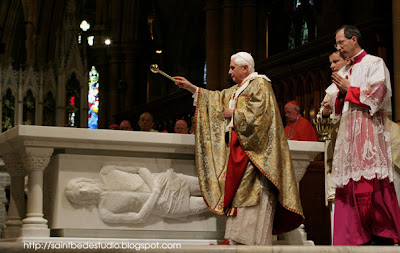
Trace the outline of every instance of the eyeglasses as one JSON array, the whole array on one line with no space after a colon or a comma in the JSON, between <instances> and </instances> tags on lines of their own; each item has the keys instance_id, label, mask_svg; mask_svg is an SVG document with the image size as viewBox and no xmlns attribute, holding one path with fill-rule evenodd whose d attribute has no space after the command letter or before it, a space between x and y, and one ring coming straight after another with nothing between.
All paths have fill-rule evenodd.
<instances>
[{"instance_id":1,"label":"eyeglasses","mask_svg":"<svg viewBox=\"0 0 400 253\"><path fill-rule=\"evenodd\" d=\"M341 46L343 46L343 45L346 40L341 40L339 41L333 45L335 49L336 49Z\"/></svg>"}]
</instances>

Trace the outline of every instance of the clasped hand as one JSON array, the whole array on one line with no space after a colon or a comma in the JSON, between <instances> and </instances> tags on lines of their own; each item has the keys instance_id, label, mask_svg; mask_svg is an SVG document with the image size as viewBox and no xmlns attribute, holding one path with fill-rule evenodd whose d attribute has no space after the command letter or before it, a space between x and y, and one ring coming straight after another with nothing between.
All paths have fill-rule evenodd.
<instances>
[{"instance_id":1,"label":"clasped hand","mask_svg":"<svg viewBox=\"0 0 400 253\"><path fill-rule=\"evenodd\" d=\"M327 116L331 114L332 113L332 109L330 104L329 101L322 101L321 104L323 108L322 110L322 114L325 116Z\"/></svg>"},{"instance_id":2,"label":"clasped hand","mask_svg":"<svg viewBox=\"0 0 400 253\"><path fill-rule=\"evenodd\" d=\"M225 109L224 112L224 118L226 119L230 119L232 117L233 113L233 109Z\"/></svg>"},{"instance_id":3,"label":"clasped hand","mask_svg":"<svg viewBox=\"0 0 400 253\"><path fill-rule=\"evenodd\" d=\"M342 77L337 73L336 72L332 74L332 80L333 82L337 87L341 93L345 94L350 87L350 82L346 79Z\"/></svg>"}]
</instances>

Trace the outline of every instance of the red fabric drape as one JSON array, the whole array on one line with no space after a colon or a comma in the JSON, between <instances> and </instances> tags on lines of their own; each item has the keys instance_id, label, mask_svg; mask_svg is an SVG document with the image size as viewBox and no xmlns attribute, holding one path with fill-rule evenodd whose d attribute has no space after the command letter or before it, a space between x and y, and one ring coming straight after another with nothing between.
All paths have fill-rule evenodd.
<instances>
[{"instance_id":1,"label":"red fabric drape","mask_svg":"<svg viewBox=\"0 0 400 253\"><path fill-rule=\"evenodd\" d=\"M231 137L230 147L230 151L227 168L225 184L224 205L225 209L229 208L235 195L247 166L249 159L243 150L238 139L237 135L234 130L232 130Z\"/></svg>"}]
</instances>

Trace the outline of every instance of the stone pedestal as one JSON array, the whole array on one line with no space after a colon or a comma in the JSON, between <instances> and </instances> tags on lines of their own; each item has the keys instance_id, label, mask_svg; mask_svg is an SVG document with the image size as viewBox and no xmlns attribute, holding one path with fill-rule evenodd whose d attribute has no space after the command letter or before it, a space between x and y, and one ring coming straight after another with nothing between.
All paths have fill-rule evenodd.
<instances>
[{"instance_id":1,"label":"stone pedestal","mask_svg":"<svg viewBox=\"0 0 400 253\"><path fill-rule=\"evenodd\" d=\"M314 159L317 154L324 152L325 142L296 141L290 140L288 141L295 173L296 179L298 186L305 173L310 161ZM307 235L304 229L304 225L301 225L300 227L292 231L283 234L278 236L278 240L274 242L274 245L306 245L310 246L315 244L312 240L307 240Z\"/></svg>"},{"instance_id":2,"label":"stone pedestal","mask_svg":"<svg viewBox=\"0 0 400 253\"><path fill-rule=\"evenodd\" d=\"M47 224L47 220L43 218L43 172L50 160L50 158L53 152L53 148L31 147L25 147L22 156L23 165L28 170L28 192L27 211L26 218L22 220L22 237L50 237L50 231Z\"/></svg>"},{"instance_id":3,"label":"stone pedestal","mask_svg":"<svg viewBox=\"0 0 400 253\"><path fill-rule=\"evenodd\" d=\"M5 226L5 223L7 220L6 204L10 204L6 196L6 193L5 188L10 186L10 178L9 174L5 171L4 164L1 158L0 159L0 231L0 237L4 236L3 235L3 230Z\"/></svg>"},{"instance_id":4,"label":"stone pedestal","mask_svg":"<svg viewBox=\"0 0 400 253\"><path fill-rule=\"evenodd\" d=\"M24 169L22 164L20 155L17 153L7 153L3 155L3 159L8 172L10 176L10 198L9 203L8 219L5 225L2 235L3 238L13 238L21 236L22 230L22 220L25 216L25 210L24 185L24 178L26 174L26 170Z\"/></svg>"}]
</instances>

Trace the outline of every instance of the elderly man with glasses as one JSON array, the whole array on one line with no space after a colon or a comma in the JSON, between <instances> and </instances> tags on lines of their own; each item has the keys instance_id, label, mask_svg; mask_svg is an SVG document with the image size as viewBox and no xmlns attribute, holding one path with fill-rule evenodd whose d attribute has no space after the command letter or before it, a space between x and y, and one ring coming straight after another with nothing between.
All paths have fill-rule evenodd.
<instances>
[{"instance_id":1,"label":"elderly man with glasses","mask_svg":"<svg viewBox=\"0 0 400 253\"><path fill-rule=\"evenodd\" d=\"M286 135L289 140L306 141L317 141L317 137L314 129L311 123L307 119L300 115L300 107L296 101L290 101L284 106L285 115L288 121L285 130Z\"/></svg>"},{"instance_id":2,"label":"elderly man with glasses","mask_svg":"<svg viewBox=\"0 0 400 253\"><path fill-rule=\"evenodd\" d=\"M186 134L188 134L189 130L187 122L183 119L180 119L176 121L174 128L175 133Z\"/></svg>"}]
</instances>

